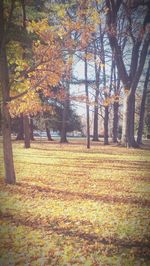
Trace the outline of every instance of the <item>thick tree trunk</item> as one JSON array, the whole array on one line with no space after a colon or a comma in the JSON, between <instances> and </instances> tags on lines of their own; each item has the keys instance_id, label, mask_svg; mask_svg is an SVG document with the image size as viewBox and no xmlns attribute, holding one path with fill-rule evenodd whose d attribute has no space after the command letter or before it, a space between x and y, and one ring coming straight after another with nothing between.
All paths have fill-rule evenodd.
<instances>
[{"instance_id":1,"label":"thick tree trunk","mask_svg":"<svg viewBox=\"0 0 150 266\"><path fill-rule=\"evenodd\" d=\"M144 88L142 98L140 110L140 115L138 128L137 137L137 142L139 145L142 144L142 137L144 122L145 107L146 97L148 84L149 80L150 70L150 61L149 64L147 71L145 80L144 84Z\"/></svg>"},{"instance_id":2,"label":"thick tree trunk","mask_svg":"<svg viewBox=\"0 0 150 266\"><path fill-rule=\"evenodd\" d=\"M3 145L4 160L5 176L5 182L9 184L15 184L16 180L14 167L13 156L11 138L11 123L10 116L7 103L8 103L9 99L9 80L8 67L6 53L4 46L0 50L1 53L0 58L0 80L2 91L2 125ZM2 10L0 12L0 20L4 19L3 18L1 12ZM3 8L2 5L2 1L0 4L0 9L4 9ZM1 22L0 24L2 28L3 26L3 21L0 21ZM1 34L2 34L0 31L0 42L2 38Z\"/></svg>"},{"instance_id":3,"label":"thick tree trunk","mask_svg":"<svg viewBox=\"0 0 150 266\"><path fill-rule=\"evenodd\" d=\"M2 126L3 144L4 159L5 173L5 182L9 184L15 184L16 180L15 175L14 165L13 158L12 146L11 139L11 132L10 117L7 105L5 100L5 103L3 103L2 110ZM0 70L1 72L1 67ZM4 99L3 100L4 102Z\"/></svg>"},{"instance_id":4,"label":"thick tree trunk","mask_svg":"<svg viewBox=\"0 0 150 266\"><path fill-rule=\"evenodd\" d=\"M17 135L16 140L24 140L24 133L23 120L23 116L21 115L22 116L18 118L19 120L19 131Z\"/></svg>"},{"instance_id":5,"label":"thick tree trunk","mask_svg":"<svg viewBox=\"0 0 150 266\"><path fill-rule=\"evenodd\" d=\"M129 147L137 148L138 146L138 145L135 140L134 135L134 123L135 105L135 93L131 93L130 91L130 93L125 95L124 102L123 119L122 136L122 144L125 146L131 148Z\"/></svg>"},{"instance_id":6,"label":"thick tree trunk","mask_svg":"<svg viewBox=\"0 0 150 266\"><path fill-rule=\"evenodd\" d=\"M117 143L118 142L117 138L118 140L118 124L119 118L118 114L119 108L119 104L118 102L114 102L113 107L113 112L114 110L113 117L113 143Z\"/></svg>"},{"instance_id":7,"label":"thick tree trunk","mask_svg":"<svg viewBox=\"0 0 150 266\"><path fill-rule=\"evenodd\" d=\"M32 117L30 117L30 139L33 140L34 140L34 134L33 129L34 131L34 126Z\"/></svg>"},{"instance_id":8,"label":"thick tree trunk","mask_svg":"<svg viewBox=\"0 0 150 266\"><path fill-rule=\"evenodd\" d=\"M52 137L51 136L49 128L46 122L45 123L45 128L47 135L48 142L49 141L53 141Z\"/></svg>"},{"instance_id":9,"label":"thick tree trunk","mask_svg":"<svg viewBox=\"0 0 150 266\"><path fill-rule=\"evenodd\" d=\"M30 148L30 128L29 117L26 115L25 114L23 118L24 130L24 147L26 148Z\"/></svg>"},{"instance_id":10,"label":"thick tree trunk","mask_svg":"<svg viewBox=\"0 0 150 266\"><path fill-rule=\"evenodd\" d=\"M109 144L108 139L108 128L109 114L109 109L108 108L110 107L106 106L105 105L105 109L104 124L104 145L108 145Z\"/></svg>"}]
</instances>

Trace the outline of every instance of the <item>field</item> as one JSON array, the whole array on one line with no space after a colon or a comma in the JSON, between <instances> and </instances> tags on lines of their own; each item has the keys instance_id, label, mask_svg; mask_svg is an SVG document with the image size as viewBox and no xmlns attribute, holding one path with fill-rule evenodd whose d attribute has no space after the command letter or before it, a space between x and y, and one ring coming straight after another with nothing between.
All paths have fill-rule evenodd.
<instances>
[{"instance_id":1,"label":"field","mask_svg":"<svg viewBox=\"0 0 150 266\"><path fill-rule=\"evenodd\" d=\"M16 185L12 186L4 184L4 179L3 168L0 180L1 191L0 196L0 240L0 265L5 266L9 265L64 266L76 266L80 265L89 266L105 266L109 265L128 266L137 265L146 266L150 265L150 259L149 252L150 244L149 240L150 232L149 220L150 216L150 188L149 184L150 174L150 150L146 149L128 149L110 145L105 147L100 143L92 144L91 150L87 150L84 143L79 140L64 145L56 142L49 143L43 140L43 142L32 142L32 148L24 150L22 142L13 142L14 157L17 181Z\"/></svg>"}]
</instances>

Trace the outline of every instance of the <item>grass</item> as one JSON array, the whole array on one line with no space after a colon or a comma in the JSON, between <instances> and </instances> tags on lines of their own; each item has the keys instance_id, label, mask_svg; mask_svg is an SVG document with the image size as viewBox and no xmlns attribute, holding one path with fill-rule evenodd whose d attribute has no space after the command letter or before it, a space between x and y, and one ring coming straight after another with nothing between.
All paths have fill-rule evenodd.
<instances>
[{"instance_id":1,"label":"grass","mask_svg":"<svg viewBox=\"0 0 150 266\"><path fill-rule=\"evenodd\" d=\"M128 149L111 145L105 146L99 143L93 144L90 150L86 149L85 145L81 140L73 141L69 144L64 145L55 142L49 143L45 141L41 142L36 141L32 143L32 148L25 150L21 142L13 142L14 158L16 172L17 182L16 186L5 185L3 181L4 177L3 170L0 181L1 188L0 199L1 204L0 211L1 216L0 223L0 232L1 236L0 249L0 265L4 266L11 265L67 266L71 265L75 266L82 265L86 266L129 265L139 265L146 266L150 265L149 249L150 245L149 238L150 231L149 224L150 211L149 210L150 203L149 196L150 188L149 184L150 170L150 150L146 149Z\"/></svg>"}]
</instances>

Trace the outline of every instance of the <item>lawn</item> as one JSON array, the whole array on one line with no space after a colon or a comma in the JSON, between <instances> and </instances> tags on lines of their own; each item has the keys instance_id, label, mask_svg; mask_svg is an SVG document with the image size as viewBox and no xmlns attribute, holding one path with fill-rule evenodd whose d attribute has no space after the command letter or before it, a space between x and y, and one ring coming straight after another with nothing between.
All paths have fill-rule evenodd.
<instances>
[{"instance_id":1,"label":"lawn","mask_svg":"<svg viewBox=\"0 0 150 266\"><path fill-rule=\"evenodd\" d=\"M150 232L149 220L150 216L150 187L149 183L150 175L150 150L146 149L128 149L111 145L105 146L99 143L93 144L90 150L87 150L84 144L79 140L65 145L55 142L49 143L45 141L41 142L36 141L32 143L32 148L28 149L23 149L23 143L14 141L13 145L17 184L13 186L5 185L3 181L4 177L3 168L0 180L1 191L0 196L0 201L1 205L0 210L0 258L0 265L5 266L9 265L64 266L76 266L80 265L89 266L104 266L111 265L126 266L139 265L146 266L150 265L150 259L149 252L150 244L149 240Z\"/></svg>"}]
</instances>

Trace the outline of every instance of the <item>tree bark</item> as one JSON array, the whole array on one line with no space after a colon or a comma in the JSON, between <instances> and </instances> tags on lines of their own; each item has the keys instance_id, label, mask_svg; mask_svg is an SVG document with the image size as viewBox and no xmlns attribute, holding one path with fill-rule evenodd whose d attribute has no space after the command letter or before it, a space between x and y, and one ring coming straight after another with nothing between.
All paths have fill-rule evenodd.
<instances>
[{"instance_id":1,"label":"tree bark","mask_svg":"<svg viewBox=\"0 0 150 266\"><path fill-rule=\"evenodd\" d=\"M69 101L68 99L68 95L67 93L66 99L64 101L64 107L62 117L62 124L61 133L61 137L60 142L63 143L68 143L67 136L67 126L68 110Z\"/></svg>"},{"instance_id":2,"label":"tree bark","mask_svg":"<svg viewBox=\"0 0 150 266\"><path fill-rule=\"evenodd\" d=\"M87 147L89 150L90 146L90 122L89 107L89 98L88 83L88 79L87 66L88 68L87 63L87 58L86 60L87 51L86 49L85 56L85 63L84 61L85 65L84 63L85 70L84 68L85 72L85 85L86 101L86 114L87 130Z\"/></svg>"},{"instance_id":3,"label":"tree bark","mask_svg":"<svg viewBox=\"0 0 150 266\"><path fill-rule=\"evenodd\" d=\"M34 134L33 129L34 131L34 126L32 117L30 117L30 139L33 140L34 140Z\"/></svg>"},{"instance_id":4,"label":"tree bark","mask_svg":"<svg viewBox=\"0 0 150 266\"><path fill-rule=\"evenodd\" d=\"M24 140L24 133L23 120L23 116L21 115L22 116L18 118L19 120L19 131L17 135L16 140Z\"/></svg>"},{"instance_id":5,"label":"tree bark","mask_svg":"<svg viewBox=\"0 0 150 266\"><path fill-rule=\"evenodd\" d=\"M123 115L122 130L122 134L121 141L122 145L126 147L127 145L127 118L128 114L127 105L127 99L128 97L127 92L124 96L123 105Z\"/></svg>"},{"instance_id":6,"label":"tree bark","mask_svg":"<svg viewBox=\"0 0 150 266\"><path fill-rule=\"evenodd\" d=\"M7 104L5 98L4 94L3 96L2 113L2 126L3 144L4 161L5 173L5 182L8 184L15 184L16 182L15 172L14 167L13 156L11 138L11 123L10 116ZM2 74L1 70L2 70L0 66L0 71ZM0 63L1 65L1 61ZM1 83L2 85L2 82ZM6 87L5 88L6 90Z\"/></svg>"},{"instance_id":7,"label":"tree bark","mask_svg":"<svg viewBox=\"0 0 150 266\"><path fill-rule=\"evenodd\" d=\"M23 118L24 130L24 147L26 148L30 148L30 128L29 117L26 115L25 114Z\"/></svg>"},{"instance_id":8,"label":"tree bark","mask_svg":"<svg viewBox=\"0 0 150 266\"><path fill-rule=\"evenodd\" d=\"M142 144L142 135L144 123L145 106L146 98L147 91L149 79L150 73L150 60L149 63L147 71L145 80L144 84L144 88L142 98L140 110L140 115L138 128L137 137L137 142L139 145Z\"/></svg>"},{"instance_id":9,"label":"tree bark","mask_svg":"<svg viewBox=\"0 0 150 266\"><path fill-rule=\"evenodd\" d=\"M104 145L108 145L109 144L108 139L108 127L109 113L109 107L107 106L105 106L105 110L104 123Z\"/></svg>"},{"instance_id":10,"label":"tree bark","mask_svg":"<svg viewBox=\"0 0 150 266\"><path fill-rule=\"evenodd\" d=\"M126 94L124 98L123 117L122 134L122 145L127 147L130 148L130 147L137 148L138 146L135 140L134 135L134 122L135 104L135 93L132 93L131 91L127 93Z\"/></svg>"},{"instance_id":11,"label":"tree bark","mask_svg":"<svg viewBox=\"0 0 150 266\"><path fill-rule=\"evenodd\" d=\"M48 126L46 121L45 124L45 128L47 135L47 136L48 141L53 141L53 140L50 133L49 127Z\"/></svg>"},{"instance_id":12,"label":"tree bark","mask_svg":"<svg viewBox=\"0 0 150 266\"><path fill-rule=\"evenodd\" d=\"M113 117L113 143L117 143L118 141L118 124L119 118L118 114L119 108L119 104L118 102L114 102L113 107L113 112L114 110Z\"/></svg>"},{"instance_id":13,"label":"tree bark","mask_svg":"<svg viewBox=\"0 0 150 266\"><path fill-rule=\"evenodd\" d=\"M0 1L0 80L2 91L2 125L3 145L4 160L5 176L5 182L9 184L15 184L16 182L15 172L14 168L13 155L11 139L11 121L9 112L8 107L8 102L10 98L9 93L9 76L7 58L5 46L4 25L3 3L3 2L4 1Z\"/></svg>"},{"instance_id":14,"label":"tree bark","mask_svg":"<svg viewBox=\"0 0 150 266\"><path fill-rule=\"evenodd\" d=\"M136 147L136 143L134 137L134 121L135 105L135 95L134 93L130 93L128 97L127 104L127 147L134 147L134 148Z\"/></svg>"},{"instance_id":15,"label":"tree bark","mask_svg":"<svg viewBox=\"0 0 150 266\"><path fill-rule=\"evenodd\" d=\"M96 62L97 56L97 51L95 41L94 43L94 54L95 66L95 70L96 84L95 99L94 115L94 119L93 132L93 141L99 141L98 132L98 109L99 111L98 105L99 89L99 81L101 68L100 65L98 67Z\"/></svg>"},{"instance_id":16,"label":"tree bark","mask_svg":"<svg viewBox=\"0 0 150 266\"><path fill-rule=\"evenodd\" d=\"M98 106L97 104L94 108L94 121L93 136L93 141L99 141L98 132ZM95 105L97 101L97 94L95 97Z\"/></svg>"}]
</instances>

